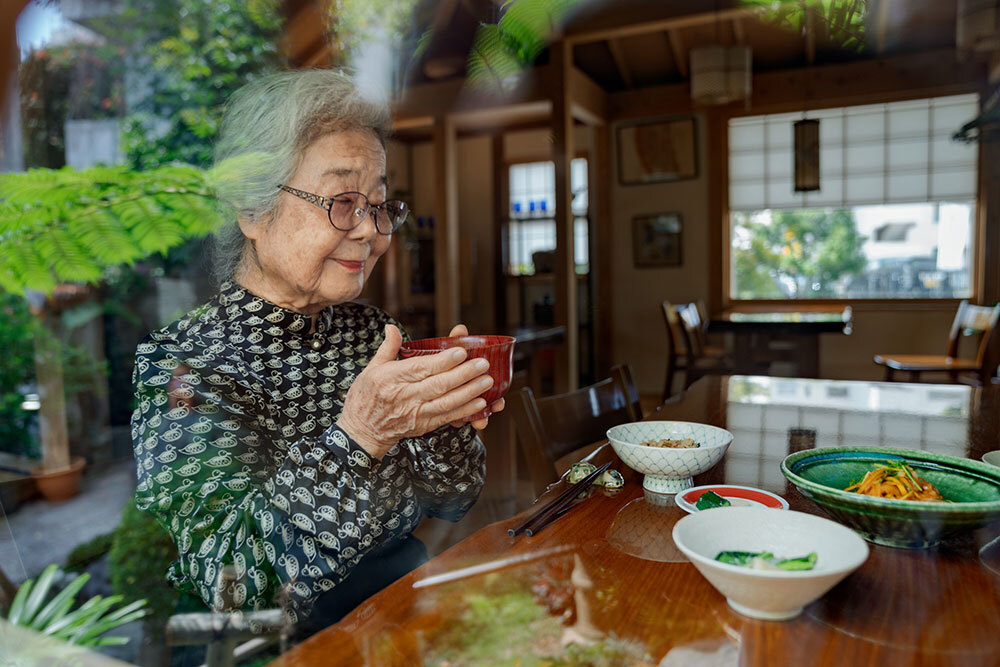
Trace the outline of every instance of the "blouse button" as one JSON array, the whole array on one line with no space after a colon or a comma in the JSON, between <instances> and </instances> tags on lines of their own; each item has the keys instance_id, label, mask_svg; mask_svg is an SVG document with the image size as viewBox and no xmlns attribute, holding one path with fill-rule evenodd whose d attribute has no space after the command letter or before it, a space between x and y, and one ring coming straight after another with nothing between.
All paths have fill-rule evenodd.
<instances>
[{"instance_id":1,"label":"blouse button","mask_svg":"<svg viewBox=\"0 0 1000 667\"><path fill-rule=\"evenodd\" d=\"M322 341L319 339L313 339L310 344L313 350L314 350L318 351L322 346Z\"/></svg>"}]
</instances>

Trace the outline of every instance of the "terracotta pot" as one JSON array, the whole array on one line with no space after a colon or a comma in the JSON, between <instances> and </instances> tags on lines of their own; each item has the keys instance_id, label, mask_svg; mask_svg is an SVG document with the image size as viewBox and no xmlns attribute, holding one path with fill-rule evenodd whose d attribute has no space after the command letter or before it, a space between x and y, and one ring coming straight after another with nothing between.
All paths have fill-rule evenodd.
<instances>
[{"instance_id":1,"label":"terracotta pot","mask_svg":"<svg viewBox=\"0 0 1000 667\"><path fill-rule=\"evenodd\" d=\"M36 467L32 472L37 488L46 500L53 502L65 501L75 496L79 491L81 477L86 461L85 457L73 456L70 467L52 471L46 471Z\"/></svg>"}]
</instances>

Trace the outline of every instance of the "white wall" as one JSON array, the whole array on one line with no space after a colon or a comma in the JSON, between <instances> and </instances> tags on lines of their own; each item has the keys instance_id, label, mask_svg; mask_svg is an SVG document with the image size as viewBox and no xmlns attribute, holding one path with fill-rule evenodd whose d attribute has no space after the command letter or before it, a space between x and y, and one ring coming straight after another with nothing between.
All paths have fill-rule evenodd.
<instances>
[{"instance_id":1,"label":"white wall","mask_svg":"<svg viewBox=\"0 0 1000 667\"><path fill-rule=\"evenodd\" d=\"M493 302L494 298L495 280L493 268L495 248L494 231L493 172L492 139L485 135L457 139L459 217L461 266L460 264L462 318L472 332L490 331L495 325ZM435 212L435 186L434 151L432 142L421 142L411 145L412 171L412 201L414 217L439 217Z\"/></svg>"},{"instance_id":2,"label":"white wall","mask_svg":"<svg viewBox=\"0 0 1000 667\"><path fill-rule=\"evenodd\" d=\"M708 254L708 199L706 122L703 114L696 114L697 129L698 176L693 179L663 183L623 186L618 182L617 133L612 127L612 268L612 364L630 363L641 394L657 394L661 393L666 367L666 337L661 306L664 299L680 304L709 298ZM679 212L682 223L682 264L678 267L654 268L635 268L633 260L632 217L665 212Z\"/></svg>"}]
</instances>

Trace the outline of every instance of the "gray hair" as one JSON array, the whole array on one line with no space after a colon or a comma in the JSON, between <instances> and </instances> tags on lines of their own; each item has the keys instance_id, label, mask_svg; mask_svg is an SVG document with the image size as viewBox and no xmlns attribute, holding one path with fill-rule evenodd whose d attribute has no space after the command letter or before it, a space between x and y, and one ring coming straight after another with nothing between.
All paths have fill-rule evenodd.
<instances>
[{"instance_id":1,"label":"gray hair","mask_svg":"<svg viewBox=\"0 0 1000 667\"><path fill-rule=\"evenodd\" d=\"M387 106L363 97L347 73L329 68L286 71L265 76L240 88L229 100L223 116L215 149L215 190L225 206L225 220L215 235L213 273L220 282L233 278L248 250L248 243L238 224L238 218L269 221L278 206L279 185L287 182L298 167L304 150L316 139L331 132L346 130L370 131L384 144L391 129L391 116Z\"/></svg>"}]
</instances>

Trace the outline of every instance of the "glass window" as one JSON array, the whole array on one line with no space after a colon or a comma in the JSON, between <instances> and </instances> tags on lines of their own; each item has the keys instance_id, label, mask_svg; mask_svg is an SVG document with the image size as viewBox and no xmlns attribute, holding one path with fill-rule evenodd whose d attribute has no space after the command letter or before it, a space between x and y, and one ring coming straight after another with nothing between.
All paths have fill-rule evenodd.
<instances>
[{"instance_id":1,"label":"glass window","mask_svg":"<svg viewBox=\"0 0 1000 667\"><path fill-rule=\"evenodd\" d=\"M729 198L731 241L730 267L732 299L840 298L963 298L971 294L972 243L978 168L976 147L952 141L951 134L978 111L978 97L974 94L893 103L734 119L729 123ZM820 191L794 192L792 124L805 117L820 120Z\"/></svg>"},{"instance_id":2,"label":"glass window","mask_svg":"<svg viewBox=\"0 0 1000 667\"><path fill-rule=\"evenodd\" d=\"M554 251L556 244L556 229L553 217L555 209L555 184L554 165L551 161L511 165L509 173L510 207L507 229L508 245L508 274L513 275L530 275L536 272L534 253L539 252ZM572 211L574 215L574 253L577 273L587 273L589 269L589 240L587 159L578 157L571 162Z\"/></svg>"}]
</instances>

